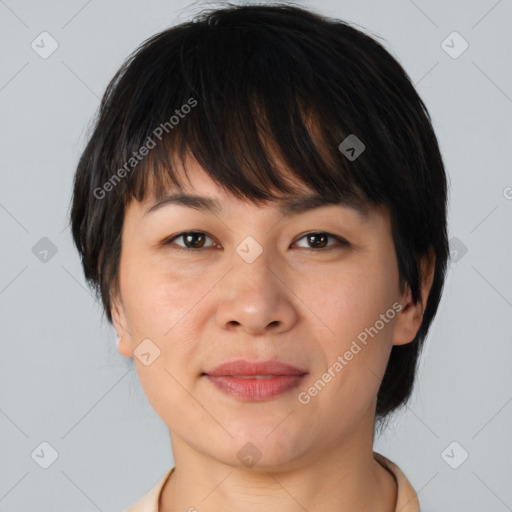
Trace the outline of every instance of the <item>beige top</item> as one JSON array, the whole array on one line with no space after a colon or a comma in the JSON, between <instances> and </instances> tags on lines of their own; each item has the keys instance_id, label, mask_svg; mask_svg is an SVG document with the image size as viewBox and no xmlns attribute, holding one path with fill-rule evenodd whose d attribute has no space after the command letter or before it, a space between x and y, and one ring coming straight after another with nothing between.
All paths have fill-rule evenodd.
<instances>
[{"instance_id":1,"label":"beige top","mask_svg":"<svg viewBox=\"0 0 512 512\"><path fill-rule=\"evenodd\" d=\"M400 468L387 458L377 452L373 452L376 460L393 474L397 483L398 490L397 495L397 502L395 512L420 512L419 504L416 493ZM151 490L132 506L124 512L159 512L158 505L160 495L165 483L174 469L174 466L159 480Z\"/></svg>"}]
</instances>

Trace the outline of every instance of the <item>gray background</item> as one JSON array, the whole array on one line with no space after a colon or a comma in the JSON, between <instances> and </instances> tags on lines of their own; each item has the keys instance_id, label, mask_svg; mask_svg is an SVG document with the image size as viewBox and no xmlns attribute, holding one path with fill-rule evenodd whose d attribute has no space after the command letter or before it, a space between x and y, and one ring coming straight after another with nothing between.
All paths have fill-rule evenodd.
<instances>
[{"instance_id":1,"label":"gray background","mask_svg":"<svg viewBox=\"0 0 512 512\"><path fill-rule=\"evenodd\" d=\"M173 463L167 429L144 398L132 362L116 353L114 331L102 317L102 309L85 285L79 259L72 245L67 219L74 169L86 139L86 130L106 85L127 55L152 34L191 17L207 4L173 0L88 2L81 0L47 2L0 0L1 61L0 66L1 151L0 224L1 233L0 302L1 327L0 386L0 511L121 511L146 493ZM440 310L428 338L413 398L374 447L401 467L419 494L423 512L500 512L512 509L512 357L512 273L510 269L512 242L512 176L510 163L512 98L512 4L511 0L451 1L396 0L385 2L325 0L303 4L354 23L386 40L385 45L407 70L431 112L451 184L449 226L453 257ZM58 458L47 470L40 467L30 455L46 440L58 453ZM30 45L45 30L58 42L58 49L44 60ZM454 59L464 43L456 36L445 39L456 30L470 46ZM46 236L58 251L43 253L48 243ZM470 455L461 465L465 450Z\"/></svg>"}]
</instances>

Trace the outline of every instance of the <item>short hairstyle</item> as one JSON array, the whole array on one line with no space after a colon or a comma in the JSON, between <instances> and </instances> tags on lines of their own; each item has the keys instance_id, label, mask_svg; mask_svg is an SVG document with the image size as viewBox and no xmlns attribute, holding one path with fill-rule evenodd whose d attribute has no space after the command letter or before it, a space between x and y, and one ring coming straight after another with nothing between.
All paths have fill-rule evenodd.
<instances>
[{"instance_id":1,"label":"short hairstyle","mask_svg":"<svg viewBox=\"0 0 512 512\"><path fill-rule=\"evenodd\" d=\"M278 198L272 191L286 194L296 192L284 178L273 156L282 159L291 175L323 196L327 204L342 199L362 205L385 205L390 211L392 235L398 263L400 291L410 288L414 303L421 302L421 260L433 251L436 257L433 281L418 333L411 343L393 347L377 396L376 421L381 421L407 402L412 392L419 354L441 298L449 252L446 222L447 182L443 163L429 113L406 72L379 42L343 21L325 17L297 5L276 3L261 5L232 5L199 13L193 20L174 26L147 39L130 55L108 85L95 118L92 132L77 165L70 218L73 240L79 252L86 279L101 299L107 318L112 324L111 299L119 290L118 275L125 208L132 198L142 202L150 192L160 197L170 183L181 191L181 184L174 169L179 157L184 168L187 153L192 155L214 181L237 198L258 203ZM347 137L355 135L366 147L357 158L350 158L338 148Z\"/></svg>"}]
</instances>

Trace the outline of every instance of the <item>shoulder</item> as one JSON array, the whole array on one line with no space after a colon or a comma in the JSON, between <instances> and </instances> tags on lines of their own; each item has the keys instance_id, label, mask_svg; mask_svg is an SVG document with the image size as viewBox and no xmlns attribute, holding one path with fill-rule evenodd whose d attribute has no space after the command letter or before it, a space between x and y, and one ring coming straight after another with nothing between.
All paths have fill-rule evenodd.
<instances>
[{"instance_id":1,"label":"shoulder","mask_svg":"<svg viewBox=\"0 0 512 512\"><path fill-rule=\"evenodd\" d=\"M390 460L384 456L374 451L374 458L384 467L393 474L397 483L397 502L396 511L405 512L420 512L419 504L417 495L413 487L400 468Z\"/></svg>"},{"instance_id":2,"label":"shoulder","mask_svg":"<svg viewBox=\"0 0 512 512\"><path fill-rule=\"evenodd\" d=\"M171 474L174 468L173 466L167 473L163 475L153 487L132 506L125 510L125 512L158 512L158 506L160 495L165 484L165 483Z\"/></svg>"}]
</instances>

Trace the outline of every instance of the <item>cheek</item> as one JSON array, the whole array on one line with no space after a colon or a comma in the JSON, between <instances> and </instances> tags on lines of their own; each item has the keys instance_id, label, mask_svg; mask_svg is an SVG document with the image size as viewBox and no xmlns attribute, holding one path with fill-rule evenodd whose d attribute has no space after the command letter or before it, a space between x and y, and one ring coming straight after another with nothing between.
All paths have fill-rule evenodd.
<instances>
[{"instance_id":1,"label":"cheek","mask_svg":"<svg viewBox=\"0 0 512 512\"><path fill-rule=\"evenodd\" d=\"M348 343L366 328L372 327L391 306L396 299L398 290L394 272L387 264L376 258L374 262L367 258L364 263L351 265L344 268L333 269L332 271L296 281L297 294L312 311L318 320L317 324L321 332L325 332L325 340L333 340L333 348L340 349ZM386 327L391 324L387 322Z\"/></svg>"},{"instance_id":2,"label":"cheek","mask_svg":"<svg viewBox=\"0 0 512 512\"><path fill-rule=\"evenodd\" d=\"M342 404L346 413L350 410L354 418L363 413L377 394L386 366L392 346L392 335L397 313L391 308L396 299L391 281L381 271L367 269L363 272L356 271L336 280L331 280L331 286L336 286L336 292L331 293L329 301L324 300L321 311L323 319L334 333L329 332L322 340L326 366L334 375L331 396L325 395L325 400L333 403ZM325 368L319 370L324 373Z\"/></svg>"},{"instance_id":3,"label":"cheek","mask_svg":"<svg viewBox=\"0 0 512 512\"><path fill-rule=\"evenodd\" d=\"M134 362L141 386L148 401L156 412L167 425L175 426L176 418L182 418L178 424L186 430L193 427L193 421L201 411L190 411L190 396L184 389L190 389L196 366L197 350L196 341L200 327L196 320L194 306L204 294L204 290L199 289L182 280L155 270L145 271L139 270L131 272L125 283L125 292L130 321L129 327L134 334L133 341L134 348L142 340L148 338L158 347L159 355L148 367L134 356Z\"/></svg>"},{"instance_id":4,"label":"cheek","mask_svg":"<svg viewBox=\"0 0 512 512\"><path fill-rule=\"evenodd\" d=\"M190 286L190 279L153 269L148 270L134 269L127 278L125 295L129 297L127 304L130 321L129 329L134 335L132 339L134 348L142 339L150 339L158 349L159 356L150 367L146 367L134 358L142 385L149 398L154 395L154 399L159 401L167 399L158 397L159 389L176 388L176 382L172 377L185 384L187 379L192 377L196 368L194 364L197 357L197 341L204 326L199 303L211 285L205 281L199 286Z\"/></svg>"},{"instance_id":5,"label":"cheek","mask_svg":"<svg viewBox=\"0 0 512 512\"><path fill-rule=\"evenodd\" d=\"M134 331L139 336L149 337L153 336L157 339L164 339L171 336L172 331L178 329L182 319L186 319L187 313L200 298L200 291L189 278L163 271L149 261L143 264L141 260L133 258L125 261L126 265L122 267L121 278L123 299Z\"/></svg>"}]
</instances>

